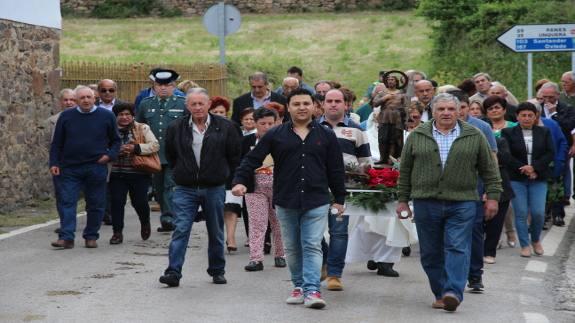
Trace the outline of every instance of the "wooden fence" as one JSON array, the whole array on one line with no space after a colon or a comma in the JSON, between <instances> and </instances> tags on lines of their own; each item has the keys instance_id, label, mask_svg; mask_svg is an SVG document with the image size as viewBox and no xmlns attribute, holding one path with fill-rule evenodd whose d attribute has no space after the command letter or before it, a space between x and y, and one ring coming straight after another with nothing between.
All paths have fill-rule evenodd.
<instances>
[{"instance_id":1,"label":"wooden fence","mask_svg":"<svg viewBox=\"0 0 575 323\"><path fill-rule=\"evenodd\" d=\"M63 62L61 65L63 72L61 84L61 88L74 88L78 85L87 85L97 83L102 79L112 79L117 83L118 89L117 97L122 100L132 102L140 91L151 86L151 82L148 76L151 69L158 67L170 68L176 71L181 76L176 83L186 80L192 80L209 91L211 96L218 95L226 96L227 92L227 72L225 66L213 64L175 65L163 64L159 65L143 64L111 63L75 62Z\"/></svg>"}]
</instances>

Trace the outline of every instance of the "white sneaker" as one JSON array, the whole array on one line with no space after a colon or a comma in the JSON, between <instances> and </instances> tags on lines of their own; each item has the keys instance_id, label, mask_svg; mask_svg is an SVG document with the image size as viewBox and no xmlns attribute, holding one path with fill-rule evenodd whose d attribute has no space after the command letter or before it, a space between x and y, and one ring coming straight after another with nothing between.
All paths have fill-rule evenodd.
<instances>
[{"instance_id":1,"label":"white sneaker","mask_svg":"<svg viewBox=\"0 0 575 323\"><path fill-rule=\"evenodd\" d=\"M288 298L287 297L286 303L289 304L304 304L304 298L303 289L299 287L298 287L293 290Z\"/></svg>"},{"instance_id":2,"label":"white sneaker","mask_svg":"<svg viewBox=\"0 0 575 323\"><path fill-rule=\"evenodd\" d=\"M309 293L305 297L304 305L308 308L318 309L322 309L326 306L326 302L321 298L321 293L318 291L314 291Z\"/></svg>"}]
</instances>

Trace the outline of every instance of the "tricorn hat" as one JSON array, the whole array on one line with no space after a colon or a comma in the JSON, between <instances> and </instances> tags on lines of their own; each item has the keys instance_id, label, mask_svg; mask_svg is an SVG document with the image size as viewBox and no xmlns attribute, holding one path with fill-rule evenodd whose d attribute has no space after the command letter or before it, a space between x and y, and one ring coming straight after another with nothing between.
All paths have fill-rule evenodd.
<instances>
[{"instance_id":1,"label":"tricorn hat","mask_svg":"<svg viewBox=\"0 0 575 323\"><path fill-rule=\"evenodd\" d=\"M175 81L179 79L179 74L175 71L170 69L166 69L156 68L158 69L153 69L150 73L149 77L153 81L160 84L168 84Z\"/></svg>"}]
</instances>

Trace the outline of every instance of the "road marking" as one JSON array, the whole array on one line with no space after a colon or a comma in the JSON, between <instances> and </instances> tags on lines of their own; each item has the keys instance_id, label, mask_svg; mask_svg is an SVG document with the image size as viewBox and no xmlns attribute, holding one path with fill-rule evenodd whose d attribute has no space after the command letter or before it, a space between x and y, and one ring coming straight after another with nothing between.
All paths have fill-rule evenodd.
<instances>
[{"instance_id":1,"label":"road marking","mask_svg":"<svg viewBox=\"0 0 575 323\"><path fill-rule=\"evenodd\" d=\"M9 238L28 232L55 224L59 223L59 220L51 220L44 223L34 225L14 230L4 234L0 234L0 241ZM87 212L81 212L77 214L77 218L78 217L84 216Z\"/></svg>"},{"instance_id":2,"label":"road marking","mask_svg":"<svg viewBox=\"0 0 575 323\"><path fill-rule=\"evenodd\" d=\"M539 313L523 313L525 320L526 323L549 323L549 322L548 318L544 315Z\"/></svg>"},{"instance_id":3,"label":"road marking","mask_svg":"<svg viewBox=\"0 0 575 323\"><path fill-rule=\"evenodd\" d=\"M547 268L547 263L541 261L535 260L529 260L525 268L525 270L533 272L537 272L542 273L546 272Z\"/></svg>"},{"instance_id":4,"label":"road marking","mask_svg":"<svg viewBox=\"0 0 575 323\"><path fill-rule=\"evenodd\" d=\"M546 256L554 256L562 240L566 233L573 218L573 214L567 214L564 219L566 225L561 227L556 226L552 226L549 231L545 236L542 242L542 245Z\"/></svg>"}]
</instances>

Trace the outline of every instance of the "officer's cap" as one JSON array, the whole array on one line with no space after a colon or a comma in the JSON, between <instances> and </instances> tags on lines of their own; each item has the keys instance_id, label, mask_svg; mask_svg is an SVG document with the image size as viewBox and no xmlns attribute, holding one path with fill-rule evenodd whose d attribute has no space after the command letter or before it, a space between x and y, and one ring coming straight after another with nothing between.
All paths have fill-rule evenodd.
<instances>
[{"instance_id":1,"label":"officer's cap","mask_svg":"<svg viewBox=\"0 0 575 323\"><path fill-rule=\"evenodd\" d=\"M161 84L168 84L175 81L179 78L179 74L173 70L169 69L163 69L157 68L159 69L153 69L150 74L150 79L155 82Z\"/></svg>"}]
</instances>

